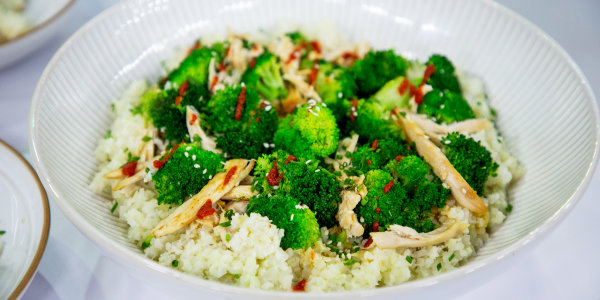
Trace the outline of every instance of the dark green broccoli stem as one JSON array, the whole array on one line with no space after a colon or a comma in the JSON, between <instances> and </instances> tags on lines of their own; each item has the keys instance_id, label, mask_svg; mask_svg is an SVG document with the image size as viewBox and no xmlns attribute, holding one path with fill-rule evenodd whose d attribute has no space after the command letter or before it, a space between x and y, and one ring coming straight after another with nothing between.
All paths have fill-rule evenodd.
<instances>
[{"instance_id":1,"label":"dark green broccoli stem","mask_svg":"<svg viewBox=\"0 0 600 300\"><path fill-rule=\"evenodd\" d=\"M289 195L266 195L262 194L251 198L248 205L247 210L248 214L257 213L268 218L277 227L284 230L284 237L282 238L280 246L284 249L290 248L295 249L305 249L312 246L320 237L320 229L314 214L308 207L301 205L297 199Z\"/></svg>"}]
</instances>

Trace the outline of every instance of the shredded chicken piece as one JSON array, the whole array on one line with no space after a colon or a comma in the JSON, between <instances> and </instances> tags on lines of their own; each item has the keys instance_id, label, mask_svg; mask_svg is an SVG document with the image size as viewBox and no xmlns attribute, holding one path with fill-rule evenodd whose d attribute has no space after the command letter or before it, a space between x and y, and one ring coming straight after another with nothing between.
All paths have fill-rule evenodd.
<instances>
[{"instance_id":1,"label":"shredded chicken piece","mask_svg":"<svg viewBox=\"0 0 600 300\"><path fill-rule=\"evenodd\" d=\"M469 227L469 225L464 223L457 222L450 224L445 224L430 232L424 233L419 233L412 228L398 225L393 225L389 226L389 230L385 232L374 232L370 233L374 245L380 248L386 249L395 248L404 248L421 247L439 244L454 238L459 234Z\"/></svg>"},{"instance_id":2,"label":"shredded chicken piece","mask_svg":"<svg viewBox=\"0 0 600 300\"><path fill-rule=\"evenodd\" d=\"M275 39L267 45L267 49L275 55L278 56L281 62L280 64L283 72L283 74L294 73L298 70L299 66L299 59L294 59L288 63L288 59L296 47L288 36L283 36Z\"/></svg>"},{"instance_id":3,"label":"shredded chicken piece","mask_svg":"<svg viewBox=\"0 0 600 300\"><path fill-rule=\"evenodd\" d=\"M225 211L232 209L235 212L239 214L245 214L249 202L247 201L230 201L225 207Z\"/></svg>"},{"instance_id":4,"label":"shredded chicken piece","mask_svg":"<svg viewBox=\"0 0 600 300\"><path fill-rule=\"evenodd\" d=\"M286 114L290 114L294 112L298 105L302 104L301 99L302 101L302 98L300 94L296 88L292 86L288 89L288 91L287 95L285 99L281 100L281 105L282 111Z\"/></svg>"},{"instance_id":5,"label":"shredded chicken piece","mask_svg":"<svg viewBox=\"0 0 600 300\"><path fill-rule=\"evenodd\" d=\"M153 126L151 126L147 131L147 132L146 136L150 137L150 140L144 143L142 147L142 150L139 156L140 156L140 160L138 161L144 162L154 157L154 148L155 150L154 140L157 136L157 129Z\"/></svg>"},{"instance_id":6,"label":"shredded chicken piece","mask_svg":"<svg viewBox=\"0 0 600 300\"><path fill-rule=\"evenodd\" d=\"M120 179L120 181L114 186L112 190L115 191L122 190L126 188L130 187L142 180L143 180L146 175L146 168L153 170L155 169L152 163L154 160L158 160L161 156L159 155L145 162L138 162L133 176L129 177L122 173L122 168L116 169L112 171L108 172L103 175L103 178L110 179Z\"/></svg>"},{"instance_id":7,"label":"shredded chicken piece","mask_svg":"<svg viewBox=\"0 0 600 300\"><path fill-rule=\"evenodd\" d=\"M253 196L257 194L256 192L251 190L251 186L249 185L239 185L230 190L227 194L226 194L220 199L227 200L248 200Z\"/></svg>"},{"instance_id":8,"label":"shredded chicken piece","mask_svg":"<svg viewBox=\"0 0 600 300\"><path fill-rule=\"evenodd\" d=\"M186 123L189 135L192 141L197 134L201 140L201 145L202 149L216 153L221 153L221 150L217 149L215 139L207 135L200 126L200 115L194 107L190 106L186 106Z\"/></svg>"},{"instance_id":9,"label":"shredded chicken piece","mask_svg":"<svg viewBox=\"0 0 600 300\"><path fill-rule=\"evenodd\" d=\"M103 175L103 178L108 179L122 179L128 177L122 173L122 167L108 172ZM145 169L146 165L144 164L137 164L135 171L136 173L140 171Z\"/></svg>"},{"instance_id":10,"label":"shredded chicken piece","mask_svg":"<svg viewBox=\"0 0 600 300\"><path fill-rule=\"evenodd\" d=\"M432 168L435 174L445 183L449 186L452 194L460 205L468 209L478 215L482 215L487 212L487 208L481 199L460 174L456 170L439 148L425 135L425 133L416 123L405 118L400 114L398 114L397 122L403 128L408 140L415 143L417 151Z\"/></svg>"},{"instance_id":11,"label":"shredded chicken piece","mask_svg":"<svg viewBox=\"0 0 600 300\"><path fill-rule=\"evenodd\" d=\"M471 119L444 125L438 124L432 121L425 116L411 113L407 113L405 118L417 124L434 143L440 145L441 139L449 133L453 132L468 133L472 133L485 130L491 127L491 122L483 119Z\"/></svg>"},{"instance_id":12,"label":"shredded chicken piece","mask_svg":"<svg viewBox=\"0 0 600 300\"><path fill-rule=\"evenodd\" d=\"M356 215L353 210L361 200L361 195L353 191L345 190L341 192L342 202L338 208L338 212L336 216L338 220L341 227L346 230L350 237L357 236L361 236L364 232L364 227L359 223Z\"/></svg>"},{"instance_id":13,"label":"shredded chicken piece","mask_svg":"<svg viewBox=\"0 0 600 300\"><path fill-rule=\"evenodd\" d=\"M302 76L296 73L288 72L289 73L284 73L283 78L293 84L302 96L307 99L313 99L318 102L322 102L322 101L319 95L315 90L313 86L306 82Z\"/></svg>"},{"instance_id":14,"label":"shredded chicken piece","mask_svg":"<svg viewBox=\"0 0 600 300\"><path fill-rule=\"evenodd\" d=\"M201 207L210 199L214 203L236 186L237 186L242 179L248 175L254 166L255 160L234 159L227 161L224 167L226 171L217 174L203 187L201 191L185 202L174 211L166 218L159 223L152 231L152 235L156 238L170 234L186 226L197 218L196 214ZM230 179L226 181L229 171L234 173L229 175Z\"/></svg>"},{"instance_id":15,"label":"shredded chicken piece","mask_svg":"<svg viewBox=\"0 0 600 300\"><path fill-rule=\"evenodd\" d=\"M248 63L247 58L247 51L248 50L244 49L242 40L239 38L230 38L230 46L227 57L225 59L231 64L232 68L241 74L245 71Z\"/></svg>"}]
</instances>

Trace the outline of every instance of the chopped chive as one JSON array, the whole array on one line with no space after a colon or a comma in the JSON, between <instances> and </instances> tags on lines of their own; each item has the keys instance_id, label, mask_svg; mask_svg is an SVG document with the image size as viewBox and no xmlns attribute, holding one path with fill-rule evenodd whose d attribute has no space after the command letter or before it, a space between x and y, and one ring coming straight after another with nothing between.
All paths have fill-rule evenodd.
<instances>
[{"instance_id":1,"label":"chopped chive","mask_svg":"<svg viewBox=\"0 0 600 300\"><path fill-rule=\"evenodd\" d=\"M220 222L219 226L226 227L227 227L231 226L231 222L229 221L221 223Z\"/></svg>"},{"instance_id":2,"label":"chopped chive","mask_svg":"<svg viewBox=\"0 0 600 300\"><path fill-rule=\"evenodd\" d=\"M178 267L179 262L177 261L179 260L173 260L171 264L172 264L173 267Z\"/></svg>"},{"instance_id":3,"label":"chopped chive","mask_svg":"<svg viewBox=\"0 0 600 300\"><path fill-rule=\"evenodd\" d=\"M448 261L452 261L455 256L454 252L448 259Z\"/></svg>"},{"instance_id":4,"label":"chopped chive","mask_svg":"<svg viewBox=\"0 0 600 300\"><path fill-rule=\"evenodd\" d=\"M234 211L231 209L230 209L226 211L224 215L226 218L231 219L234 214Z\"/></svg>"},{"instance_id":5,"label":"chopped chive","mask_svg":"<svg viewBox=\"0 0 600 300\"><path fill-rule=\"evenodd\" d=\"M112 112L116 111L115 110L115 104L113 103L111 103L110 106Z\"/></svg>"},{"instance_id":6,"label":"chopped chive","mask_svg":"<svg viewBox=\"0 0 600 300\"><path fill-rule=\"evenodd\" d=\"M359 251L360 249L360 247L356 247L352 249L351 253L355 253Z\"/></svg>"},{"instance_id":7,"label":"chopped chive","mask_svg":"<svg viewBox=\"0 0 600 300\"><path fill-rule=\"evenodd\" d=\"M105 134L103 138L106 139L108 139L112 137L112 131L110 130L108 130L106 134Z\"/></svg>"},{"instance_id":8,"label":"chopped chive","mask_svg":"<svg viewBox=\"0 0 600 300\"><path fill-rule=\"evenodd\" d=\"M348 261L344 262L344 266L345 265L349 266L355 264L357 261L354 259L349 259L351 260L346 260Z\"/></svg>"},{"instance_id":9,"label":"chopped chive","mask_svg":"<svg viewBox=\"0 0 600 300\"><path fill-rule=\"evenodd\" d=\"M438 271L440 270L442 266L441 263L438 263L436 267Z\"/></svg>"},{"instance_id":10,"label":"chopped chive","mask_svg":"<svg viewBox=\"0 0 600 300\"><path fill-rule=\"evenodd\" d=\"M0 235L3 235L7 232L5 230L0 230Z\"/></svg>"},{"instance_id":11,"label":"chopped chive","mask_svg":"<svg viewBox=\"0 0 600 300\"><path fill-rule=\"evenodd\" d=\"M505 209L507 213L510 213L512 211L513 207L511 204L509 204L505 207L507 208Z\"/></svg>"},{"instance_id":12,"label":"chopped chive","mask_svg":"<svg viewBox=\"0 0 600 300\"><path fill-rule=\"evenodd\" d=\"M406 260L408 263L412 263L413 259L411 256L406 256Z\"/></svg>"},{"instance_id":13,"label":"chopped chive","mask_svg":"<svg viewBox=\"0 0 600 300\"><path fill-rule=\"evenodd\" d=\"M227 233L226 236L226 240L228 243L231 239L231 237L229 233Z\"/></svg>"},{"instance_id":14,"label":"chopped chive","mask_svg":"<svg viewBox=\"0 0 600 300\"><path fill-rule=\"evenodd\" d=\"M111 209L111 213L115 213L114 212L118 206L118 202L115 202Z\"/></svg>"},{"instance_id":15,"label":"chopped chive","mask_svg":"<svg viewBox=\"0 0 600 300\"><path fill-rule=\"evenodd\" d=\"M149 247L150 245L151 239L152 241L152 236L148 236L144 242L142 243L141 248L143 250Z\"/></svg>"},{"instance_id":16,"label":"chopped chive","mask_svg":"<svg viewBox=\"0 0 600 300\"><path fill-rule=\"evenodd\" d=\"M142 139L142 141L147 142L153 139L149 136L144 136Z\"/></svg>"},{"instance_id":17,"label":"chopped chive","mask_svg":"<svg viewBox=\"0 0 600 300\"><path fill-rule=\"evenodd\" d=\"M234 274L234 276L233 274L234 278L239 279L240 278L240 274Z\"/></svg>"}]
</instances>

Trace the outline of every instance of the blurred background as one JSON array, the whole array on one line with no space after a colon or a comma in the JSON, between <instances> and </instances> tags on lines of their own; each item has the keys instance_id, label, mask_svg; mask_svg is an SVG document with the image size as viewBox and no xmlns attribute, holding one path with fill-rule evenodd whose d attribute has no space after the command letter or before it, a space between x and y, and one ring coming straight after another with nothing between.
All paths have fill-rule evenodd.
<instances>
[{"instance_id":1,"label":"blurred background","mask_svg":"<svg viewBox=\"0 0 600 300\"><path fill-rule=\"evenodd\" d=\"M597 200L600 195L600 175L597 171L588 190L567 218L550 234L520 255L508 260L507 267L491 280L468 291L460 290L448 291L449 298L477 299L600 299L600 255L595 254L600 247L600 239L591 230L600 227L600 204ZM51 202L52 217L51 234L39 270L22 299L143 299L172 298L176 295L127 275L126 270L101 254L98 249L75 229ZM27 155L28 151L27 132L30 100L37 82L44 68L59 47L78 29L97 14L117 2L109 0L79 0L70 11L66 23L55 37L41 48L21 61L0 70L0 138ZM600 93L600 0L580 0L576 1L560 0L500 0L499 3L511 9L535 24L561 45L582 69L597 97Z\"/></svg>"}]
</instances>

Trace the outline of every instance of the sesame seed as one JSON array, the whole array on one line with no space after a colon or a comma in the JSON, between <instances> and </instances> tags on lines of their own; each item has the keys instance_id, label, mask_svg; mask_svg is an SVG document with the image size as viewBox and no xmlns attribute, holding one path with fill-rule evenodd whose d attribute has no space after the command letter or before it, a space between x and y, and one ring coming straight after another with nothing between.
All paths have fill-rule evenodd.
<instances>
[{"instance_id":1,"label":"sesame seed","mask_svg":"<svg viewBox=\"0 0 600 300\"><path fill-rule=\"evenodd\" d=\"M193 155L192 158L194 160L196 160L196 155Z\"/></svg>"},{"instance_id":2,"label":"sesame seed","mask_svg":"<svg viewBox=\"0 0 600 300\"><path fill-rule=\"evenodd\" d=\"M192 148L193 147L190 146L186 147L186 151L187 149L188 151L192 149Z\"/></svg>"},{"instance_id":3,"label":"sesame seed","mask_svg":"<svg viewBox=\"0 0 600 300\"><path fill-rule=\"evenodd\" d=\"M185 157L189 157L189 153L187 152L184 153Z\"/></svg>"},{"instance_id":4,"label":"sesame seed","mask_svg":"<svg viewBox=\"0 0 600 300\"><path fill-rule=\"evenodd\" d=\"M317 106L314 108L318 111L316 112L320 112L320 108L321 107Z\"/></svg>"},{"instance_id":5,"label":"sesame seed","mask_svg":"<svg viewBox=\"0 0 600 300\"><path fill-rule=\"evenodd\" d=\"M292 214L290 219L292 222L294 218L294 214Z\"/></svg>"},{"instance_id":6,"label":"sesame seed","mask_svg":"<svg viewBox=\"0 0 600 300\"><path fill-rule=\"evenodd\" d=\"M315 172L315 173L320 172L320 169L316 169Z\"/></svg>"},{"instance_id":7,"label":"sesame seed","mask_svg":"<svg viewBox=\"0 0 600 300\"><path fill-rule=\"evenodd\" d=\"M280 187L278 186L273 186L273 189L276 190Z\"/></svg>"},{"instance_id":8,"label":"sesame seed","mask_svg":"<svg viewBox=\"0 0 600 300\"><path fill-rule=\"evenodd\" d=\"M211 175L209 175L209 179L212 179L213 176Z\"/></svg>"},{"instance_id":9,"label":"sesame seed","mask_svg":"<svg viewBox=\"0 0 600 300\"><path fill-rule=\"evenodd\" d=\"M269 144L267 143L263 143L263 147L265 148L269 148Z\"/></svg>"},{"instance_id":10,"label":"sesame seed","mask_svg":"<svg viewBox=\"0 0 600 300\"><path fill-rule=\"evenodd\" d=\"M242 87L245 87L245 83L243 81L241 84Z\"/></svg>"},{"instance_id":11,"label":"sesame seed","mask_svg":"<svg viewBox=\"0 0 600 300\"><path fill-rule=\"evenodd\" d=\"M467 192L465 188L461 188L463 189L461 190L463 194L466 194Z\"/></svg>"},{"instance_id":12,"label":"sesame seed","mask_svg":"<svg viewBox=\"0 0 600 300\"><path fill-rule=\"evenodd\" d=\"M361 224L362 223L364 223L364 219L362 216L360 219Z\"/></svg>"},{"instance_id":13,"label":"sesame seed","mask_svg":"<svg viewBox=\"0 0 600 300\"><path fill-rule=\"evenodd\" d=\"M338 94L338 98L342 98L343 97L343 93L339 92Z\"/></svg>"},{"instance_id":14,"label":"sesame seed","mask_svg":"<svg viewBox=\"0 0 600 300\"><path fill-rule=\"evenodd\" d=\"M452 142L450 140L446 140L445 139L444 144L449 144Z\"/></svg>"},{"instance_id":15,"label":"sesame seed","mask_svg":"<svg viewBox=\"0 0 600 300\"><path fill-rule=\"evenodd\" d=\"M202 173L202 174L206 174L207 173L207 169L204 169Z\"/></svg>"},{"instance_id":16,"label":"sesame seed","mask_svg":"<svg viewBox=\"0 0 600 300\"><path fill-rule=\"evenodd\" d=\"M194 168L200 168L199 164L194 164Z\"/></svg>"},{"instance_id":17,"label":"sesame seed","mask_svg":"<svg viewBox=\"0 0 600 300\"><path fill-rule=\"evenodd\" d=\"M326 107L328 106L324 103L322 103L320 104L324 107Z\"/></svg>"},{"instance_id":18,"label":"sesame seed","mask_svg":"<svg viewBox=\"0 0 600 300\"><path fill-rule=\"evenodd\" d=\"M222 165L226 165L226 163L222 161L221 163Z\"/></svg>"},{"instance_id":19,"label":"sesame seed","mask_svg":"<svg viewBox=\"0 0 600 300\"><path fill-rule=\"evenodd\" d=\"M270 106L266 106L264 110L268 112L269 111L272 109L272 106L268 105Z\"/></svg>"},{"instance_id":20,"label":"sesame seed","mask_svg":"<svg viewBox=\"0 0 600 300\"><path fill-rule=\"evenodd\" d=\"M275 144L273 143L271 143L270 146L271 147L273 148L274 146L275 148Z\"/></svg>"},{"instance_id":21,"label":"sesame seed","mask_svg":"<svg viewBox=\"0 0 600 300\"><path fill-rule=\"evenodd\" d=\"M308 164L312 161L310 160L308 160L307 159L306 164Z\"/></svg>"}]
</instances>

